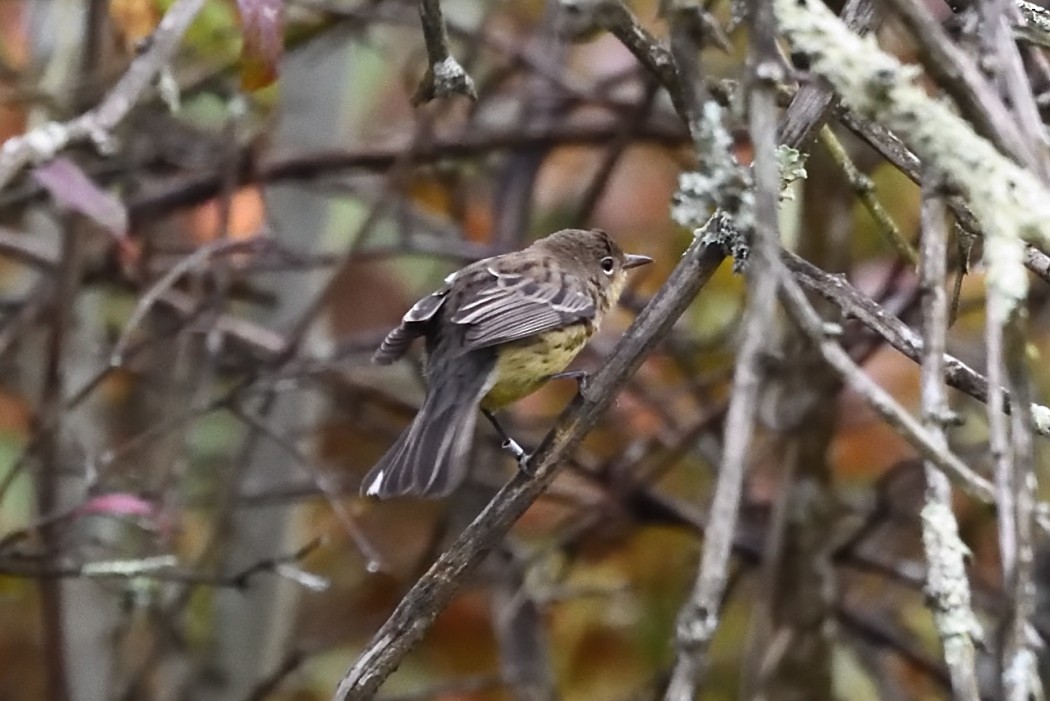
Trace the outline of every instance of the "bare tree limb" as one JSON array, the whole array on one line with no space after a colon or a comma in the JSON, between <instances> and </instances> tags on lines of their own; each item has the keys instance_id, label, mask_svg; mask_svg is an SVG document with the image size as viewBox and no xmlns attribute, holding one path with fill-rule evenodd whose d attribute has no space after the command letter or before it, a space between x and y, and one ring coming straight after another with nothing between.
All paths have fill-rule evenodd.
<instances>
[{"instance_id":1,"label":"bare tree limb","mask_svg":"<svg viewBox=\"0 0 1050 701\"><path fill-rule=\"evenodd\" d=\"M951 452L939 447L927 431L883 389L862 371L833 338L841 329L827 327L807 300L803 291L784 266L778 262L776 269L781 278L782 290L781 297L787 309L795 321L818 346L824 358L869 405L878 414L916 448L919 453L957 481L965 492L984 503L994 503L994 490L988 480L976 473Z\"/></svg>"},{"instance_id":2,"label":"bare tree limb","mask_svg":"<svg viewBox=\"0 0 1050 701\"><path fill-rule=\"evenodd\" d=\"M754 416L763 375L761 365L766 340L774 319L778 281L771 268L778 261L779 237L777 214L781 187L776 145L777 127L775 83L783 74L775 42L775 23L771 6L760 0L750 4L751 31L749 116L755 152L753 174L755 184L754 239L747 269L748 303L743 322L743 341L737 356L730 403L725 424L723 457L713 498L700 566L691 595L679 613L676 628L676 659L665 696L666 701L693 701L707 666L706 652L717 627L726 584L743 483L753 432ZM740 168L730 152L707 154L709 159L726 161L724 169ZM678 64L687 81L690 75Z\"/></svg>"},{"instance_id":3,"label":"bare tree limb","mask_svg":"<svg viewBox=\"0 0 1050 701\"><path fill-rule=\"evenodd\" d=\"M62 233L63 241L49 323L49 338L43 370L42 394L39 411L44 421L56 428L37 446L36 455L39 465L36 489L38 515L44 517L59 509L61 496L62 428L66 419L63 397L67 376L65 361L70 342L70 333L77 291L81 283L81 232L72 217L66 217ZM48 677L48 698L52 701L72 699L66 645L66 600L58 581L41 581L40 604L43 624L45 667ZM57 529L45 526L41 531L45 550L52 562L60 548Z\"/></svg>"},{"instance_id":4,"label":"bare tree limb","mask_svg":"<svg viewBox=\"0 0 1050 701\"><path fill-rule=\"evenodd\" d=\"M953 43L927 8L914 0L888 0L894 10L914 36L922 38L917 44L931 73L962 108L982 136L989 139L1001 150L1010 155L1020 164L1031 165L1037 160L1029 143L1024 138L1019 128L994 88L986 79L974 61Z\"/></svg>"},{"instance_id":5,"label":"bare tree limb","mask_svg":"<svg viewBox=\"0 0 1050 701\"><path fill-rule=\"evenodd\" d=\"M779 137L782 143L803 144L808 140L813 130L823 125L827 114L831 109L836 99L833 92L824 84L813 82L807 82L799 87L782 119L782 123L779 129ZM871 0L847 0L842 9L842 21L851 29L863 35L868 33L876 23L875 3Z\"/></svg>"},{"instance_id":6,"label":"bare tree limb","mask_svg":"<svg viewBox=\"0 0 1050 701\"><path fill-rule=\"evenodd\" d=\"M424 143L413 144L400 141L386 145L323 151L269 159L257 164L247 155L239 161L235 185L292 181L309 181L356 170L370 172L387 170L406 157L411 164L427 164L453 159L461 160L486 156L494 152L509 149L540 149L563 145L602 145L623 131L620 120L602 118L573 120L545 125L524 125L510 129L473 127L469 130L450 134L438 133ZM161 216L182 208L206 201L218 195L223 184L224 172L218 169L177 177L129 198L128 209L133 224L145 218ZM679 124L672 124L666 119L648 119L634 130L635 142L679 146L687 142L689 133Z\"/></svg>"},{"instance_id":7,"label":"bare tree limb","mask_svg":"<svg viewBox=\"0 0 1050 701\"><path fill-rule=\"evenodd\" d=\"M682 94L679 68L669 50L641 25L622 0L562 0L562 4L567 12L575 14L576 21L585 24L587 28L603 29L610 32L630 51L635 58L668 92L677 112L683 116L689 111Z\"/></svg>"},{"instance_id":8,"label":"bare tree limb","mask_svg":"<svg viewBox=\"0 0 1050 701\"><path fill-rule=\"evenodd\" d=\"M988 406L990 445L996 468L996 499L999 510L998 528L1004 587L1008 603L1004 617L1001 677L1006 701L1025 701L1031 698L1039 681L1030 629L1035 603L1033 522L1037 507L1030 406L1024 403L1031 393L1026 357L1025 314L1019 310L1001 325L989 319L987 324L989 380L999 377L1017 402L1009 420L1002 411L1007 389L993 393Z\"/></svg>"},{"instance_id":9,"label":"bare tree limb","mask_svg":"<svg viewBox=\"0 0 1050 701\"><path fill-rule=\"evenodd\" d=\"M958 523L952 510L950 482L934 463L928 461L924 463L927 485L925 506L922 511L923 542L926 550L928 599L942 643L955 697L963 701L978 701L980 697L976 675L974 639L981 640L982 632L971 606L970 588L965 565L966 547L959 535ZM945 206L939 180L932 175L924 185L922 209L922 257L920 271L923 299L922 401L923 423L935 444L942 449L949 448L944 428L951 417L944 379L944 364L948 319L948 304L946 288L947 238Z\"/></svg>"}]
</instances>

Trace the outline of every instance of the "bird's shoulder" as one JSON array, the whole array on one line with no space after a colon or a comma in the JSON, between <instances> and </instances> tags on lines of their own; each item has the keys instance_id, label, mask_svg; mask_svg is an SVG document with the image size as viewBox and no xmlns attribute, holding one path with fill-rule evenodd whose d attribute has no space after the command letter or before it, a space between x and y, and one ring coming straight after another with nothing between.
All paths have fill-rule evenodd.
<instances>
[{"instance_id":1,"label":"bird's shoulder","mask_svg":"<svg viewBox=\"0 0 1050 701\"><path fill-rule=\"evenodd\" d=\"M466 322L475 316L464 312L493 306L498 302L499 306L511 308L538 304L569 313L579 313L593 306L594 300L586 281L573 271L543 256L527 250L479 261L459 271L453 279L446 310L456 322Z\"/></svg>"}]
</instances>

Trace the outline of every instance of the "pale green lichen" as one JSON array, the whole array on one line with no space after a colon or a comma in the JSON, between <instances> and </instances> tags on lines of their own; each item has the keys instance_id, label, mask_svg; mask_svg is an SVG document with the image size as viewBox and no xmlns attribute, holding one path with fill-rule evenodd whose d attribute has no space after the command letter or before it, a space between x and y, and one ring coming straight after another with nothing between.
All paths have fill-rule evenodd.
<instances>
[{"instance_id":1,"label":"pale green lichen","mask_svg":"<svg viewBox=\"0 0 1050 701\"><path fill-rule=\"evenodd\" d=\"M872 37L861 37L853 33L822 3L811 0L775 0L774 4L781 30L794 51L808 56L812 70L828 80L848 107L877 121L898 135L924 162L939 169L951 183L964 192L985 233L984 260L987 272L988 310L994 321L1003 322L1027 294L1027 277L1022 266L1024 239L1046 245L1050 240L1050 194L1033 175L1004 156L946 104L930 97L915 81L919 71L882 51Z\"/></svg>"},{"instance_id":2,"label":"pale green lichen","mask_svg":"<svg viewBox=\"0 0 1050 701\"><path fill-rule=\"evenodd\" d=\"M682 173L679 178L679 187L672 200L671 215L676 222L697 230L719 210L731 218L735 228L741 231L750 231L754 225L754 200L750 169L740 166L733 154L733 139L723 122L725 109L712 99L703 103L698 117L692 125L692 132L698 153L711 155L701 160L696 171Z\"/></svg>"},{"instance_id":3,"label":"pale green lichen","mask_svg":"<svg viewBox=\"0 0 1050 701\"><path fill-rule=\"evenodd\" d=\"M777 150L777 158L781 179L781 192L780 197L781 201L794 200L794 192L791 186L797 181L805 179L808 175L805 166L807 156L796 149L785 145L778 145Z\"/></svg>"},{"instance_id":4,"label":"pale green lichen","mask_svg":"<svg viewBox=\"0 0 1050 701\"><path fill-rule=\"evenodd\" d=\"M734 269L739 270L745 267L749 252L749 236L755 225L753 182L750 169L739 165L731 156L722 160L712 159L697 170L680 174L678 189L672 198L671 215L673 220L694 230L694 235L703 237L704 244L721 246L734 260ZM732 141L730 135L721 125L721 107L714 101L705 104L704 116L696 127L697 139L709 147L726 149L726 154L731 154ZM776 154L781 176L781 200L792 200L791 184L808 176L805 167L806 155L791 147L779 146Z\"/></svg>"},{"instance_id":5,"label":"pale green lichen","mask_svg":"<svg viewBox=\"0 0 1050 701\"><path fill-rule=\"evenodd\" d=\"M965 560L971 552L959 537L957 522L949 506L939 501L928 501L920 513L923 524L922 534L925 552L929 553L926 592L931 602L941 636L946 639L961 636L976 640L982 639L983 632L973 612L968 576L965 567Z\"/></svg>"},{"instance_id":6,"label":"pale green lichen","mask_svg":"<svg viewBox=\"0 0 1050 701\"><path fill-rule=\"evenodd\" d=\"M1016 4L1020 12L1021 22L1013 28L1019 37L1043 47L1050 47L1050 10L1025 0L1016 0Z\"/></svg>"}]
</instances>

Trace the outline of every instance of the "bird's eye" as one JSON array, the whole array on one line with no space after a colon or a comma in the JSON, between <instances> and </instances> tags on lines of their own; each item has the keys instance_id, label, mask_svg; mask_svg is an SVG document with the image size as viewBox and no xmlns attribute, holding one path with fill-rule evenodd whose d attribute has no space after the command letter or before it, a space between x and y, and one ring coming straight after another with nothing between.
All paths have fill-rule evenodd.
<instances>
[{"instance_id":1,"label":"bird's eye","mask_svg":"<svg viewBox=\"0 0 1050 701\"><path fill-rule=\"evenodd\" d=\"M601 260L600 264L602 269L606 274L610 274L614 271L615 267L615 262L614 258L610 256L606 256Z\"/></svg>"}]
</instances>

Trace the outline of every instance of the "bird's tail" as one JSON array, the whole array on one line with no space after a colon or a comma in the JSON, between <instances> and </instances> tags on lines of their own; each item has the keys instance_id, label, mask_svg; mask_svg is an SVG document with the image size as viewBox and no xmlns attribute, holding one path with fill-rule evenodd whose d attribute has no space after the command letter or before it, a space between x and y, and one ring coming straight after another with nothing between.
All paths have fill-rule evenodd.
<instances>
[{"instance_id":1,"label":"bird's tail","mask_svg":"<svg viewBox=\"0 0 1050 701\"><path fill-rule=\"evenodd\" d=\"M478 403L487 389L488 373L461 366L452 382L432 382L423 404L410 425L365 477L360 490L363 495L382 499L397 496L415 496L438 497L445 496L457 487L466 475L470 448L475 430Z\"/></svg>"}]
</instances>

